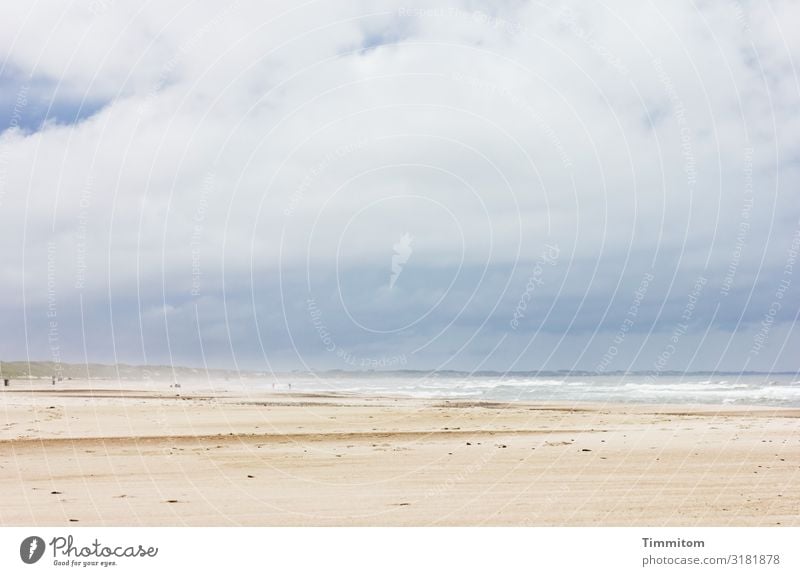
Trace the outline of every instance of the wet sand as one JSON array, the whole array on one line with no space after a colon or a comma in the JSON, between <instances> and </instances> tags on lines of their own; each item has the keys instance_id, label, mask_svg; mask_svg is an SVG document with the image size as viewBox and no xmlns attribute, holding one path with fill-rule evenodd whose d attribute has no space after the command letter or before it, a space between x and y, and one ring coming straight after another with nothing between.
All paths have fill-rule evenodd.
<instances>
[{"instance_id":1,"label":"wet sand","mask_svg":"<svg viewBox=\"0 0 800 576\"><path fill-rule=\"evenodd\" d=\"M514 404L254 391L232 386L227 389L171 388L166 384L100 381L48 384L19 382L0 391L0 524L7 526L262 526L317 525L418 526L800 526L800 409L559 404Z\"/></svg>"}]
</instances>

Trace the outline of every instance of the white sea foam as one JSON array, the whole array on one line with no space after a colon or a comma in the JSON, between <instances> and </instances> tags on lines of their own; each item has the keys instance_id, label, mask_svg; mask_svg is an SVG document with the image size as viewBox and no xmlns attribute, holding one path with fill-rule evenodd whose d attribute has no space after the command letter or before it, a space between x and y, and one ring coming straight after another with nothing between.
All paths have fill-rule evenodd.
<instances>
[{"instance_id":1,"label":"white sea foam","mask_svg":"<svg viewBox=\"0 0 800 576\"><path fill-rule=\"evenodd\" d=\"M465 398L492 401L572 401L688 404L692 403L785 406L800 406L800 384L795 375L727 375L723 378L714 378L707 375L616 375L568 377L491 376L411 375L365 375L332 377L324 375L292 378L293 391L317 391L405 396L425 398Z\"/></svg>"}]
</instances>

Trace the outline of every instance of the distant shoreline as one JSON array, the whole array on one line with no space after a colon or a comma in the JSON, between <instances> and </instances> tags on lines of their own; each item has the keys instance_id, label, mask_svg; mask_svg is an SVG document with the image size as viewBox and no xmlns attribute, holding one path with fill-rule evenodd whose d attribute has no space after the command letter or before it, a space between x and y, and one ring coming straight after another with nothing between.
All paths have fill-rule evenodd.
<instances>
[{"instance_id":1,"label":"distant shoreline","mask_svg":"<svg viewBox=\"0 0 800 576\"><path fill-rule=\"evenodd\" d=\"M89 363L57 363L49 361L35 361L15 360L11 361L0 361L0 377L11 378L49 378L59 373L63 378L108 378L137 379L148 378L168 380L175 375L192 376L201 375L234 378L297 377L316 377L320 378L342 376L355 377L413 376L462 377L512 377L627 376L682 376L687 375L710 376L767 376L771 375L782 376L800 375L800 368L796 371L678 371L674 370L664 371L642 370L597 372L581 370L512 370L508 371L486 370L477 371L422 369L386 370L348 370L336 369L275 371L263 370L240 370L221 368L209 368L185 366Z\"/></svg>"},{"instance_id":2,"label":"distant shoreline","mask_svg":"<svg viewBox=\"0 0 800 576\"><path fill-rule=\"evenodd\" d=\"M694 407L704 411L756 410L763 411L800 410L800 382L762 381L766 375L750 376L755 382L697 379L682 383L673 381L668 377L643 383L607 382L585 378L498 379L477 377L456 379L428 378L419 380L409 377L390 380L342 377L330 380L323 378L291 376L270 378L221 378L195 374L176 378L151 378L147 379L107 377L53 379L49 377L11 378L7 387L0 381L0 394L27 393L93 397L93 390L118 395L137 392L183 397L204 394L249 397L294 395L298 396L340 398L364 398L384 400L410 400L484 404L580 406L606 406L669 409L684 409Z\"/></svg>"}]
</instances>

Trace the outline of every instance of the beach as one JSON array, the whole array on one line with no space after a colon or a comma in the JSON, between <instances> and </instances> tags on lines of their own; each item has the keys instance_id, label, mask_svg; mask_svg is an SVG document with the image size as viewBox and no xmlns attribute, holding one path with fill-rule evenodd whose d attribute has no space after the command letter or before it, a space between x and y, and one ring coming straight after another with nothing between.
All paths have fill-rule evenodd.
<instances>
[{"instance_id":1,"label":"beach","mask_svg":"<svg viewBox=\"0 0 800 576\"><path fill-rule=\"evenodd\" d=\"M58 381L16 381L0 391L0 523L4 526L776 526L800 526L800 409L788 407L546 402L486 402L461 399L415 398L257 389L231 384L174 388L165 382Z\"/></svg>"}]
</instances>

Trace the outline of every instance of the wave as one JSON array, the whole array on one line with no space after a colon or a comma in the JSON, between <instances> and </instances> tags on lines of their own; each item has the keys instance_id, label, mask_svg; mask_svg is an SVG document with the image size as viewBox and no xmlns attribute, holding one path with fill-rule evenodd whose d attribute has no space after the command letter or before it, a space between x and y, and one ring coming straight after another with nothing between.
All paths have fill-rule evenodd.
<instances>
[{"instance_id":1,"label":"wave","mask_svg":"<svg viewBox=\"0 0 800 576\"><path fill-rule=\"evenodd\" d=\"M433 377L428 374L423 377L414 375L374 378L340 376L334 379L309 377L292 379L293 390L372 394L377 395L396 395L425 398L478 398L489 401L535 401L539 400L656 403L744 404L775 406L800 406L800 382L788 377L782 380L769 379L765 377L747 376L734 379L682 378L673 375L638 377L624 376L570 377L554 378L478 376L473 377L463 376Z\"/></svg>"}]
</instances>

